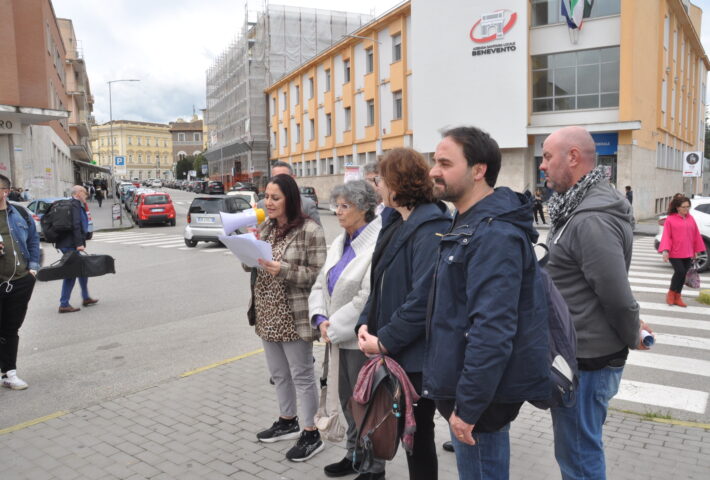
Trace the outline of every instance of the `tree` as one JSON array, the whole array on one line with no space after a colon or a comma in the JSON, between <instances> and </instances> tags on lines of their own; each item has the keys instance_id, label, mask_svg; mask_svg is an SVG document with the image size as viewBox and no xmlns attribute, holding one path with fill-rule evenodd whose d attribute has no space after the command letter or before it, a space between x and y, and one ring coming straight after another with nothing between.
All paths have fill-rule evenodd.
<instances>
[{"instance_id":1,"label":"tree","mask_svg":"<svg viewBox=\"0 0 710 480\"><path fill-rule=\"evenodd\" d=\"M183 156L178 161L176 167L176 178L180 179L187 178L187 172L194 169L194 156Z\"/></svg>"},{"instance_id":2,"label":"tree","mask_svg":"<svg viewBox=\"0 0 710 480\"><path fill-rule=\"evenodd\" d=\"M203 175L202 170L202 166L203 164L207 164L207 160L202 153L200 153L194 157L193 166L194 164L194 169L197 173L198 178L202 178L206 175Z\"/></svg>"}]
</instances>

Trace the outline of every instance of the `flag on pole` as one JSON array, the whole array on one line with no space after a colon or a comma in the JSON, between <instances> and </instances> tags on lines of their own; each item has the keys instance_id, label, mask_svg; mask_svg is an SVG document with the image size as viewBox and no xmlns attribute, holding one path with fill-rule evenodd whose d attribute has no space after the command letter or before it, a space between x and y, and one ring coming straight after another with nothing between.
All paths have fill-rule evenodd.
<instances>
[{"instance_id":1,"label":"flag on pole","mask_svg":"<svg viewBox=\"0 0 710 480\"><path fill-rule=\"evenodd\" d=\"M584 18L588 18L590 15L594 0L561 0L561 13L565 18L570 29L581 29Z\"/></svg>"}]
</instances>

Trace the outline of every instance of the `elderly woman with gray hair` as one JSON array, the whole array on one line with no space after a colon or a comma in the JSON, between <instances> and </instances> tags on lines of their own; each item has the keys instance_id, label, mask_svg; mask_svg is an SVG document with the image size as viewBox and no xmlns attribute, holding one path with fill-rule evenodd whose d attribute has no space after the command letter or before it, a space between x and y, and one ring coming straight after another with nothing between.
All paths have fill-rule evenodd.
<instances>
[{"instance_id":1,"label":"elderly woman with gray hair","mask_svg":"<svg viewBox=\"0 0 710 480\"><path fill-rule=\"evenodd\" d=\"M367 359L359 349L354 328L370 293L370 270L372 256L381 226L381 218L374 213L378 203L374 188L363 179L336 186L331 193L331 203L336 204L336 213L340 225L344 230L331 245L324 265L318 276L309 296L309 314L313 326L319 329L330 355L328 389L337 387L338 397L347 422L347 455L341 461L325 466L324 471L327 476L341 476L354 473L352 458L356 441L356 425L346 406L352 394L360 369ZM375 465L374 472L363 473L356 479L384 478L384 461Z\"/></svg>"}]
</instances>

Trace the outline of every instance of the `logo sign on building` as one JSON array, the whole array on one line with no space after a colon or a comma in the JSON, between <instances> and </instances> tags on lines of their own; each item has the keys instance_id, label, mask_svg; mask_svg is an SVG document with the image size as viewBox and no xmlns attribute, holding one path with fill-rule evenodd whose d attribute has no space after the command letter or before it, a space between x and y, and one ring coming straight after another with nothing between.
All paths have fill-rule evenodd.
<instances>
[{"instance_id":1,"label":"logo sign on building","mask_svg":"<svg viewBox=\"0 0 710 480\"><path fill-rule=\"evenodd\" d=\"M203 175L206 175L208 172L208 164L202 164L201 167L201 171Z\"/></svg>"},{"instance_id":2,"label":"logo sign on building","mask_svg":"<svg viewBox=\"0 0 710 480\"><path fill-rule=\"evenodd\" d=\"M412 0L410 46L412 71L417 73L411 77L410 101L412 109L413 148L425 152L433 152L441 138L440 130L461 125L474 125L488 132L502 148L528 148L528 41L527 17L530 6L529 0Z\"/></svg>"},{"instance_id":3,"label":"logo sign on building","mask_svg":"<svg viewBox=\"0 0 710 480\"><path fill-rule=\"evenodd\" d=\"M510 10L497 10L492 12L483 14L474 24L470 31L469 36L472 41L477 45L473 47L472 56L488 55L514 51L517 49L516 42L505 42L505 36L515 25L517 20L518 14Z\"/></svg>"},{"instance_id":4,"label":"logo sign on building","mask_svg":"<svg viewBox=\"0 0 710 480\"><path fill-rule=\"evenodd\" d=\"M358 180L362 179L361 171L359 165L344 165L344 183L351 181Z\"/></svg>"},{"instance_id":5,"label":"logo sign on building","mask_svg":"<svg viewBox=\"0 0 710 480\"><path fill-rule=\"evenodd\" d=\"M114 173L118 175L125 175L126 173L126 157L124 156L114 156Z\"/></svg>"},{"instance_id":6,"label":"logo sign on building","mask_svg":"<svg viewBox=\"0 0 710 480\"><path fill-rule=\"evenodd\" d=\"M0 134L21 134L21 123L20 119L10 115L0 115Z\"/></svg>"},{"instance_id":7,"label":"logo sign on building","mask_svg":"<svg viewBox=\"0 0 710 480\"><path fill-rule=\"evenodd\" d=\"M683 173L683 177L702 177L702 157L703 159L702 152L698 151L699 152L684 152Z\"/></svg>"}]
</instances>

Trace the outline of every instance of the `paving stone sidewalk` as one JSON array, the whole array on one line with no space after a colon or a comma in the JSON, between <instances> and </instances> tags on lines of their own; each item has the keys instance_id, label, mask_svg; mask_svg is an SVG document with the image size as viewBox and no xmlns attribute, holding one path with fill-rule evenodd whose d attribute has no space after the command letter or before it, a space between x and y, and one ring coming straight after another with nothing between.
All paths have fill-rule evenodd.
<instances>
[{"instance_id":1,"label":"paving stone sidewalk","mask_svg":"<svg viewBox=\"0 0 710 480\"><path fill-rule=\"evenodd\" d=\"M269 383L263 355L261 353L181 378L171 379L153 387L71 412L43 423L0 435L0 478L4 480L141 479L165 480L170 479L266 479L324 479L323 466L342 458L345 451L342 445L327 444L325 450L307 462L293 464L283 457L292 442L265 444L255 442L255 433L271 424L277 416L275 393ZM657 423L634 415L611 412L605 428L609 479L710 479L710 430ZM511 429L511 479L560 479L553 455L550 414L526 405ZM439 478L445 480L457 478L453 454L439 451ZM387 479L408 479L405 455L401 450L387 468ZM445 422L437 418L437 446L447 437Z\"/></svg>"}]
</instances>

